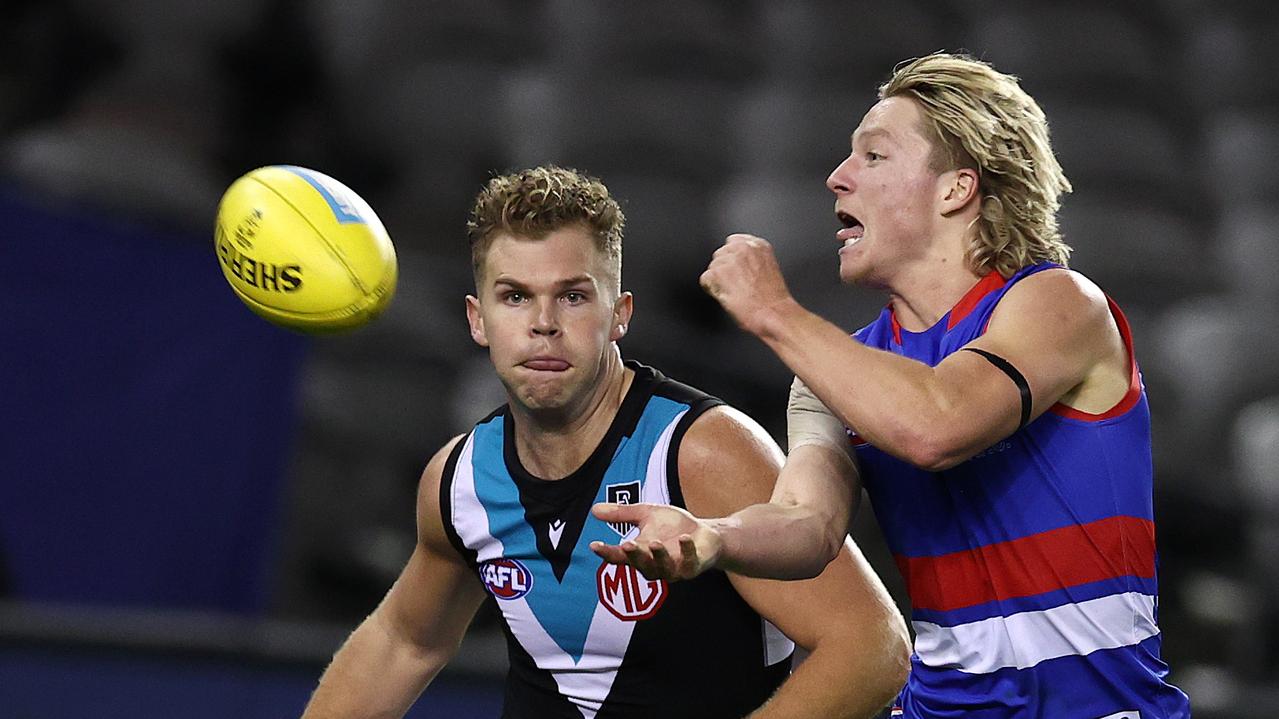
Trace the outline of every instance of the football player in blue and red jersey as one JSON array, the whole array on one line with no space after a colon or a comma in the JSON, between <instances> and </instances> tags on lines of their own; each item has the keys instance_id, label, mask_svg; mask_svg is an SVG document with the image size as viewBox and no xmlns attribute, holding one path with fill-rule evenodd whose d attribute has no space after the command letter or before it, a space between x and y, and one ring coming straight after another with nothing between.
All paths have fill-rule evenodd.
<instances>
[{"instance_id":1,"label":"football player in blue and red jersey","mask_svg":"<svg viewBox=\"0 0 1279 719\"><path fill-rule=\"evenodd\" d=\"M1178 719L1189 716L1188 697L1167 681L1168 668L1160 658L1149 412L1128 325L1118 306L1089 279L1067 268L1069 249L1058 234L1059 196L1071 188L1051 149L1045 115L1016 79L970 57L938 53L899 66L851 136L851 152L827 178L843 228L836 232L841 280L883 290L890 300L878 318L851 337L793 300L767 241L745 234L729 236L702 277L702 284L744 329L762 339L796 374L789 410L790 453L770 503L752 506L722 519L704 520L668 507L600 505L595 511L602 519L639 523L638 538L592 548L608 560L634 565L650 577L685 578L711 567L762 577L802 578L820 572L840 545L864 485L907 586L916 638L910 676L892 716L981 718Z\"/></svg>"}]
</instances>

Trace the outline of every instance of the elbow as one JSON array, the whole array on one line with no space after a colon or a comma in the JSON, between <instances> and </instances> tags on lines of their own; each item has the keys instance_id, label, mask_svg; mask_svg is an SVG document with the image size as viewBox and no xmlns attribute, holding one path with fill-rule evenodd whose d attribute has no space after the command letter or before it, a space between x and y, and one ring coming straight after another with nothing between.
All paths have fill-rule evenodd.
<instances>
[{"instance_id":1,"label":"elbow","mask_svg":"<svg viewBox=\"0 0 1279 719\"><path fill-rule=\"evenodd\" d=\"M836 559L844 549L848 536L848 515L839 511L821 516L821 521L814 523L815 534L814 543L815 550L811 553L812 560L801 579L809 579L820 575L832 561Z\"/></svg>"},{"instance_id":2,"label":"elbow","mask_svg":"<svg viewBox=\"0 0 1279 719\"><path fill-rule=\"evenodd\" d=\"M806 553L806 560L795 565L792 572L787 573L787 576L778 576L774 578L785 580L803 580L812 579L820 575L826 568L838 555L843 545L844 535L842 534L836 539L831 537L829 532L816 539L813 551Z\"/></svg>"},{"instance_id":3,"label":"elbow","mask_svg":"<svg viewBox=\"0 0 1279 719\"><path fill-rule=\"evenodd\" d=\"M773 569L758 575L773 579L787 581L812 579L820 575L837 555L839 549L831 550L820 541L808 551L804 551L798 561L788 562Z\"/></svg>"},{"instance_id":4,"label":"elbow","mask_svg":"<svg viewBox=\"0 0 1279 719\"><path fill-rule=\"evenodd\" d=\"M877 717L898 698L908 679L911 655L909 638L904 621L894 610L891 614L877 615L869 633L858 632L826 637L831 642L830 661L844 668L849 680L846 685L850 694L842 703L844 711L829 715L847 719L867 719L873 716ZM818 656L826 648L820 643L812 651L812 656Z\"/></svg>"},{"instance_id":5,"label":"elbow","mask_svg":"<svg viewBox=\"0 0 1279 719\"><path fill-rule=\"evenodd\" d=\"M802 554L803 559L776 573L772 578L783 580L803 580L812 579L823 573L826 568L838 555L842 547L845 535L841 533L836 539L827 532L822 534L815 536L807 551Z\"/></svg>"},{"instance_id":6,"label":"elbow","mask_svg":"<svg viewBox=\"0 0 1279 719\"><path fill-rule=\"evenodd\" d=\"M831 562L835 560L843 549L848 536L847 528L843 526L830 526L824 533L820 556L821 562L813 576L821 573Z\"/></svg>"},{"instance_id":7,"label":"elbow","mask_svg":"<svg viewBox=\"0 0 1279 719\"><path fill-rule=\"evenodd\" d=\"M878 657L874 671L866 673L866 691L873 704L882 709L892 704L900 694L909 677L911 650L909 636L904 623L899 615L890 620L884 622Z\"/></svg>"},{"instance_id":8,"label":"elbow","mask_svg":"<svg viewBox=\"0 0 1279 719\"><path fill-rule=\"evenodd\" d=\"M898 457L920 469L931 472L938 472L953 468L967 459L966 448L960 439L944 428L935 426L905 433L899 444Z\"/></svg>"},{"instance_id":9,"label":"elbow","mask_svg":"<svg viewBox=\"0 0 1279 719\"><path fill-rule=\"evenodd\" d=\"M880 713L894 704L900 695L906 683L909 672L909 657L907 656L902 662L889 666L888 670L867 679L871 684L867 689L871 705L875 706ZM875 716L881 716L878 712Z\"/></svg>"},{"instance_id":10,"label":"elbow","mask_svg":"<svg viewBox=\"0 0 1279 719\"><path fill-rule=\"evenodd\" d=\"M905 619L900 612L893 608L884 624L885 640L885 657L883 669L885 688L890 694L889 701L899 693L907 681L911 665L912 647L910 634Z\"/></svg>"},{"instance_id":11,"label":"elbow","mask_svg":"<svg viewBox=\"0 0 1279 719\"><path fill-rule=\"evenodd\" d=\"M964 461L962 457L956 453L948 451L944 448L923 447L912 453L907 459L909 463L927 472L941 472L953 468Z\"/></svg>"},{"instance_id":12,"label":"elbow","mask_svg":"<svg viewBox=\"0 0 1279 719\"><path fill-rule=\"evenodd\" d=\"M843 549L848 529L848 508L840 506L839 502L826 502L825 506L815 506L815 503L801 504L788 500L774 503L772 507L781 509L783 523L777 526L774 535L764 544L771 545L765 550L767 567L753 570L725 565L721 568L750 576L781 580L805 580L817 577L838 557Z\"/></svg>"},{"instance_id":13,"label":"elbow","mask_svg":"<svg viewBox=\"0 0 1279 719\"><path fill-rule=\"evenodd\" d=\"M908 633L903 623L899 622L900 629L894 633L893 637L886 649L879 688L883 693L885 707L892 702L900 693L907 681L910 669L911 647Z\"/></svg>"}]
</instances>

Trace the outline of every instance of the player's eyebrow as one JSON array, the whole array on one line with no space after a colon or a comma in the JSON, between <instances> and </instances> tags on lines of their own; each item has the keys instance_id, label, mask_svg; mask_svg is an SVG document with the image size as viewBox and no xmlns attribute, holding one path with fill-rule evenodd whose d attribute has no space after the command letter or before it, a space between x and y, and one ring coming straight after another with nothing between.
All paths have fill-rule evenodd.
<instances>
[{"instance_id":1,"label":"player's eyebrow","mask_svg":"<svg viewBox=\"0 0 1279 719\"><path fill-rule=\"evenodd\" d=\"M594 279L589 275L583 274L556 281L554 286L558 289L561 290L584 284L594 286ZM500 276L494 279L494 286L503 286L520 291L527 292L531 289L528 284L517 279L507 276Z\"/></svg>"},{"instance_id":2,"label":"player's eyebrow","mask_svg":"<svg viewBox=\"0 0 1279 719\"><path fill-rule=\"evenodd\" d=\"M871 138L882 137L889 140L893 139L892 133L885 128L879 127L872 127L865 129L860 129L853 132L850 136L850 145L856 143L859 139L864 142Z\"/></svg>"},{"instance_id":3,"label":"player's eyebrow","mask_svg":"<svg viewBox=\"0 0 1279 719\"><path fill-rule=\"evenodd\" d=\"M585 284L594 284L594 280L590 275L583 274L571 278L567 278L559 281L557 285L562 288L567 288L578 285Z\"/></svg>"}]
</instances>

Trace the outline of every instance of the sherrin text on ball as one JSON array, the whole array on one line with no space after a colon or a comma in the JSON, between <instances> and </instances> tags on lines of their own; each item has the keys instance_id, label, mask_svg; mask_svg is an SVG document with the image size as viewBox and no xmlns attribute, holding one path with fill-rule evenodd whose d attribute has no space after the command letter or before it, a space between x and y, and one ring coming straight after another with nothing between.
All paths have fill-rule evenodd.
<instances>
[{"instance_id":1,"label":"sherrin text on ball","mask_svg":"<svg viewBox=\"0 0 1279 719\"><path fill-rule=\"evenodd\" d=\"M396 252L384 227L368 203L338 180L316 171L296 166L279 165L259 168L237 179L224 194L217 213L215 244L219 265L235 293L253 312L275 324L307 333L327 333L347 330L366 324L389 306L397 284Z\"/></svg>"}]
</instances>

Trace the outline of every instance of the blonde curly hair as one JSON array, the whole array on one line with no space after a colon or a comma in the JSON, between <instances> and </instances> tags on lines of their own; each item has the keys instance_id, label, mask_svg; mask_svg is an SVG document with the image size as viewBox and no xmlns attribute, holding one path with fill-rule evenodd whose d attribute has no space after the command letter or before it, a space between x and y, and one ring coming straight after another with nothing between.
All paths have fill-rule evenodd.
<instances>
[{"instance_id":1,"label":"blonde curly hair","mask_svg":"<svg viewBox=\"0 0 1279 719\"><path fill-rule=\"evenodd\" d=\"M495 237L503 233L531 239L540 239L557 230L576 225L585 228L595 240L595 246L608 257L615 291L620 289L622 235L626 216L601 180L571 169L547 165L493 177L476 196L466 227L472 255L473 272L478 286L487 252Z\"/></svg>"},{"instance_id":2,"label":"blonde curly hair","mask_svg":"<svg viewBox=\"0 0 1279 719\"><path fill-rule=\"evenodd\" d=\"M969 251L969 263L979 272L994 270L1007 277L1025 266L1046 260L1066 266L1071 249L1062 239L1056 220L1062 194L1073 190L1051 148L1047 119L1038 104L1020 86L1017 77L996 71L990 64L965 55L937 53L898 64L889 80L879 88L879 98L906 96L918 101L936 140L930 166L937 172L970 167L980 175L981 211L976 223L977 234Z\"/></svg>"}]
</instances>

